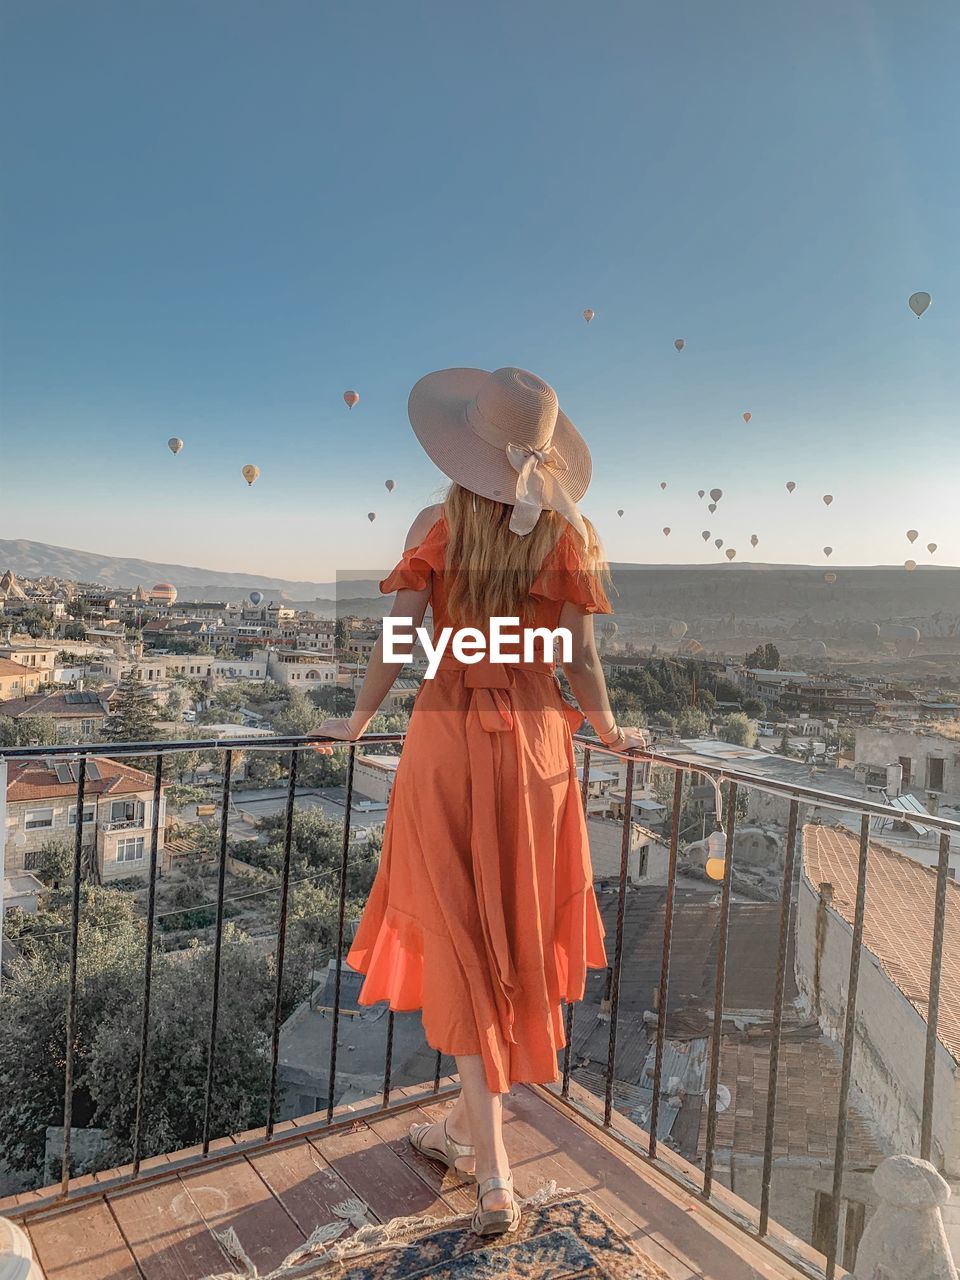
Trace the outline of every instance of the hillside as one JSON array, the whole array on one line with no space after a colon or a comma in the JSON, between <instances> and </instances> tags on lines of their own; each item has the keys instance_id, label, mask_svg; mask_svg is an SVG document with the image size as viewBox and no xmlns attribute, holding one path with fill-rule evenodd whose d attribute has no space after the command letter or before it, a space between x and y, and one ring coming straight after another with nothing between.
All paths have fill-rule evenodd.
<instances>
[{"instance_id":1,"label":"hillside","mask_svg":"<svg viewBox=\"0 0 960 1280\"><path fill-rule=\"evenodd\" d=\"M732 631L734 620L777 623L773 630L812 622L829 627L852 621L911 620L928 636L956 637L960 623L960 569L924 566L911 573L898 567L822 567L722 563L712 565L672 566L613 565L615 612L621 621L670 618L686 620L690 626L723 620ZM177 587L181 600L236 599L254 589L320 613L332 612L332 601L339 599L341 611L380 614L388 603L378 593L376 576L332 584L295 580L96 554L24 540L0 540L0 572L8 568L23 577L53 576L120 588L169 581ZM825 580L827 572L837 577L832 583Z\"/></svg>"}]
</instances>

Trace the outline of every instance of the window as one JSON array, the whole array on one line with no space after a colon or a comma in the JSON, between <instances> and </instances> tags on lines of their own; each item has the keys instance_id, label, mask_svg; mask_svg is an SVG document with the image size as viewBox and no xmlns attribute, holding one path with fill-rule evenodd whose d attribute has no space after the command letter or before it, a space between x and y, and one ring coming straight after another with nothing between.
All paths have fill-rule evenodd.
<instances>
[{"instance_id":1,"label":"window","mask_svg":"<svg viewBox=\"0 0 960 1280\"><path fill-rule=\"evenodd\" d=\"M25 825L27 830L47 828L51 828L53 824L53 807L47 807L45 808L36 808L27 811Z\"/></svg>"},{"instance_id":2,"label":"window","mask_svg":"<svg viewBox=\"0 0 960 1280\"><path fill-rule=\"evenodd\" d=\"M142 822L145 807L138 801L132 800L114 800L111 804L111 812L110 821L115 822Z\"/></svg>"},{"instance_id":3,"label":"window","mask_svg":"<svg viewBox=\"0 0 960 1280\"><path fill-rule=\"evenodd\" d=\"M857 1251L865 1223L865 1203L845 1198L841 1200L841 1229L839 1239L838 1261L845 1270L852 1270L855 1264ZM817 1190L815 1198L812 1245L821 1253L828 1254L830 1250L830 1238L833 1226L831 1219L833 1200L831 1193Z\"/></svg>"},{"instance_id":4,"label":"window","mask_svg":"<svg viewBox=\"0 0 960 1280\"><path fill-rule=\"evenodd\" d=\"M940 757L928 756L927 763L927 789L931 791L942 792L944 788L944 758Z\"/></svg>"},{"instance_id":5,"label":"window","mask_svg":"<svg viewBox=\"0 0 960 1280\"><path fill-rule=\"evenodd\" d=\"M909 789L911 783L912 761L912 757L900 756L899 763L902 769L902 789L905 790Z\"/></svg>"},{"instance_id":6,"label":"window","mask_svg":"<svg viewBox=\"0 0 960 1280\"><path fill-rule=\"evenodd\" d=\"M144 837L122 839L118 841L116 859L118 863L129 863L143 860L144 854Z\"/></svg>"},{"instance_id":7,"label":"window","mask_svg":"<svg viewBox=\"0 0 960 1280\"><path fill-rule=\"evenodd\" d=\"M95 803L84 803L83 822L85 825L95 820ZM68 810L68 825L72 826L76 825L77 817L77 805L71 805Z\"/></svg>"}]
</instances>

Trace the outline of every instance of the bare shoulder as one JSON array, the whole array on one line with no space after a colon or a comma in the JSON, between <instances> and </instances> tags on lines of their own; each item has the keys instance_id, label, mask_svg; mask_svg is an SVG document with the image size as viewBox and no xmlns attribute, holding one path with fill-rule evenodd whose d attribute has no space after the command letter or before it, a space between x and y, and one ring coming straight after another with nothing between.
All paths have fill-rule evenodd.
<instances>
[{"instance_id":1,"label":"bare shoulder","mask_svg":"<svg viewBox=\"0 0 960 1280\"><path fill-rule=\"evenodd\" d=\"M405 549L418 545L441 516L443 512L443 504L435 504L421 510L414 520L408 532L405 543Z\"/></svg>"}]
</instances>

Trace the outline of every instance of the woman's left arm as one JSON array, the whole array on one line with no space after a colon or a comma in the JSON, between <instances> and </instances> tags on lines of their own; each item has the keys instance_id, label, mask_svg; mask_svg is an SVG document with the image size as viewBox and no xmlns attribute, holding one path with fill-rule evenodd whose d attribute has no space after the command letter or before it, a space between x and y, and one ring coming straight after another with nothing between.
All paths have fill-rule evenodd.
<instances>
[{"instance_id":1,"label":"woman's left arm","mask_svg":"<svg viewBox=\"0 0 960 1280\"><path fill-rule=\"evenodd\" d=\"M403 669L403 664L385 661L383 655L383 636L382 630L370 657L353 712L349 717L326 719L310 737L338 739L352 741L363 735L387 693ZM406 588L396 592L394 602L388 616L410 619L412 630L421 625L430 599L431 587L429 581L421 590ZM405 543L405 551L418 545L438 518L441 508L435 505L420 512L409 529Z\"/></svg>"},{"instance_id":2,"label":"woman's left arm","mask_svg":"<svg viewBox=\"0 0 960 1280\"><path fill-rule=\"evenodd\" d=\"M383 654L384 640L382 631L371 653L353 711L349 717L326 719L310 737L315 738L333 738L352 741L362 736L392 686L403 669L403 664L385 661ZM403 589L397 592L389 616L411 619L411 630L421 625L430 597L430 588L422 590Z\"/></svg>"}]
</instances>

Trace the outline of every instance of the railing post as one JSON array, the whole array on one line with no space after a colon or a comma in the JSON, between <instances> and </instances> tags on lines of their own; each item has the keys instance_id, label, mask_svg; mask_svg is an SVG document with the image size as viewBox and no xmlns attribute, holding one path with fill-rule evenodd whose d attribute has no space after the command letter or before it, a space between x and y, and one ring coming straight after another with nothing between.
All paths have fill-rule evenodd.
<instances>
[{"instance_id":1,"label":"railing post","mask_svg":"<svg viewBox=\"0 0 960 1280\"><path fill-rule=\"evenodd\" d=\"M340 1005L345 925L345 901L351 825L352 797L353 791L356 748L351 742L348 751L348 763L346 783L345 808L340 876L339 899L338 934L335 975L335 995L331 1042L327 1118L329 1123L333 1120Z\"/></svg>"},{"instance_id":2,"label":"railing post","mask_svg":"<svg viewBox=\"0 0 960 1280\"><path fill-rule=\"evenodd\" d=\"M737 783L732 781L728 785L724 872L721 895L713 1027L711 1047L710 1076L705 1154L703 1196L709 1199L712 1188L716 1137L717 1109L722 1038L722 1024L725 988L725 976L736 823Z\"/></svg>"},{"instance_id":3,"label":"railing post","mask_svg":"<svg viewBox=\"0 0 960 1280\"><path fill-rule=\"evenodd\" d=\"M773 1012L773 1028L770 1048L766 1123L765 1128L763 1169L762 1173L759 1236L764 1236L768 1230L772 1174L774 1135L784 1003L786 962L789 940L796 841L799 813L799 801L793 798L790 804L782 886L779 936Z\"/></svg>"},{"instance_id":4,"label":"railing post","mask_svg":"<svg viewBox=\"0 0 960 1280\"><path fill-rule=\"evenodd\" d=\"M84 754L80 760L77 795L77 813L73 870L66 1040L66 1052L64 1086L64 1126L61 1174L61 1190L63 1195L67 1195L70 1178L71 1136L73 1097L73 1085L78 1012L77 1001L79 929L83 827L87 758Z\"/></svg>"},{"instance_id":5,"label":"railing post","mask_svg":"<svg viewBox=\"0 0 960 1280\"><path fill-rule=\"evenodd\" d=\"M826 1280L833 1280L838 1250L839 1214L844 1168L849 1095L855 1035L858 981L863 937L869 848L869 814L863 814L861 820L857 886L846 1002L838 1115L831 1202L829 1214L830 1233L827 1257Z\"/></svg>"},{"instance_id":6,"label":"railing post","mask_svg":"<svg viewBox=\"0 0 960 1280\"><path fill-rule=\"evenodd\" d=\"M669 856L667 891L664 906L664 923L663 946L657 1006L657 1027L654 1078L650 1117L649 1146L648 1150L651 1158L655 1158L657 1151L657 1130L659 1122L660 1098L669 988L669 974L677 871L680 811L682 798L683 772L677 769L675 776Z\"/></svg>"},{"instance_id":7,"label":"railing post","mask_svg":"<svg viewBox=\"0 0 960 1280\"><path fill-rule=\"evenodd\" d=\"M213 986L203 1128L202 1150L204 1155L209 1154L213 1088L219 1009L220 985L224 915L224 899L230 794L233 751L228 749L225 754L222 803L216 925L215 929Z\"/></svg>"},{"instance_id":8,"label":"railing post","mask_svg":"<svg viewBox=\"0 0 960 1280\"><path fill-rule=\"evenodd\" d=\"M608 1045L608 1058L605 1087L604 1126L610 1126L612 1111L612 1098L616 1048L618 1014L622 959L627 872L632 826L632 800L635 763L629 756L627 760L625 783L624 814L622 836L614 964L611 979L610 1031Z\"/></svg>"},{"instance_id":9,"label":"railing post","mask_svg":"<svg viewBox=\"0 0 960 1280\"><path fill-rule=\"evenodd\" d=\"M298 755L295 749L291 752L284 834L284 851L278 933L275 999L271 1054L271 1072L266 1135L268 1140L273 1136L275 1117L282 999L290 877L292 850L292 834L297 782Z\"/></svg>"},{"instance_id":10,"label":"railing post","mask_svg":"<svg viewBox=\"0 0 960 1280\"><path fill-rule=\"evenodd\" d=\"M920 1159L927 1161L931 1160L935 1072L939 1003L943 953L947 884L949 866L950 834L945 830L940 837L934 910L933 935L927 1010L927 1032L925 1048L924 1077L921 1122Z\"/></svg>"},{"instance_id":11,"label":"railing post","mask_svg":"<svg viewBox=\"0 0 960 1280\"><path fill-rule=\"evenodd\" d=\"M156 896L156 884L158 864L159 824L162 789L163 756L159 751L156 756L153 799L147 918L146 924L144 996L141 1031L141 1042L138 1066L135 1123L133 1151L133 1176L138 1174L141 1161L145 1102L145 1092L151 1005Z\"/></svg>"}]
</instances>

